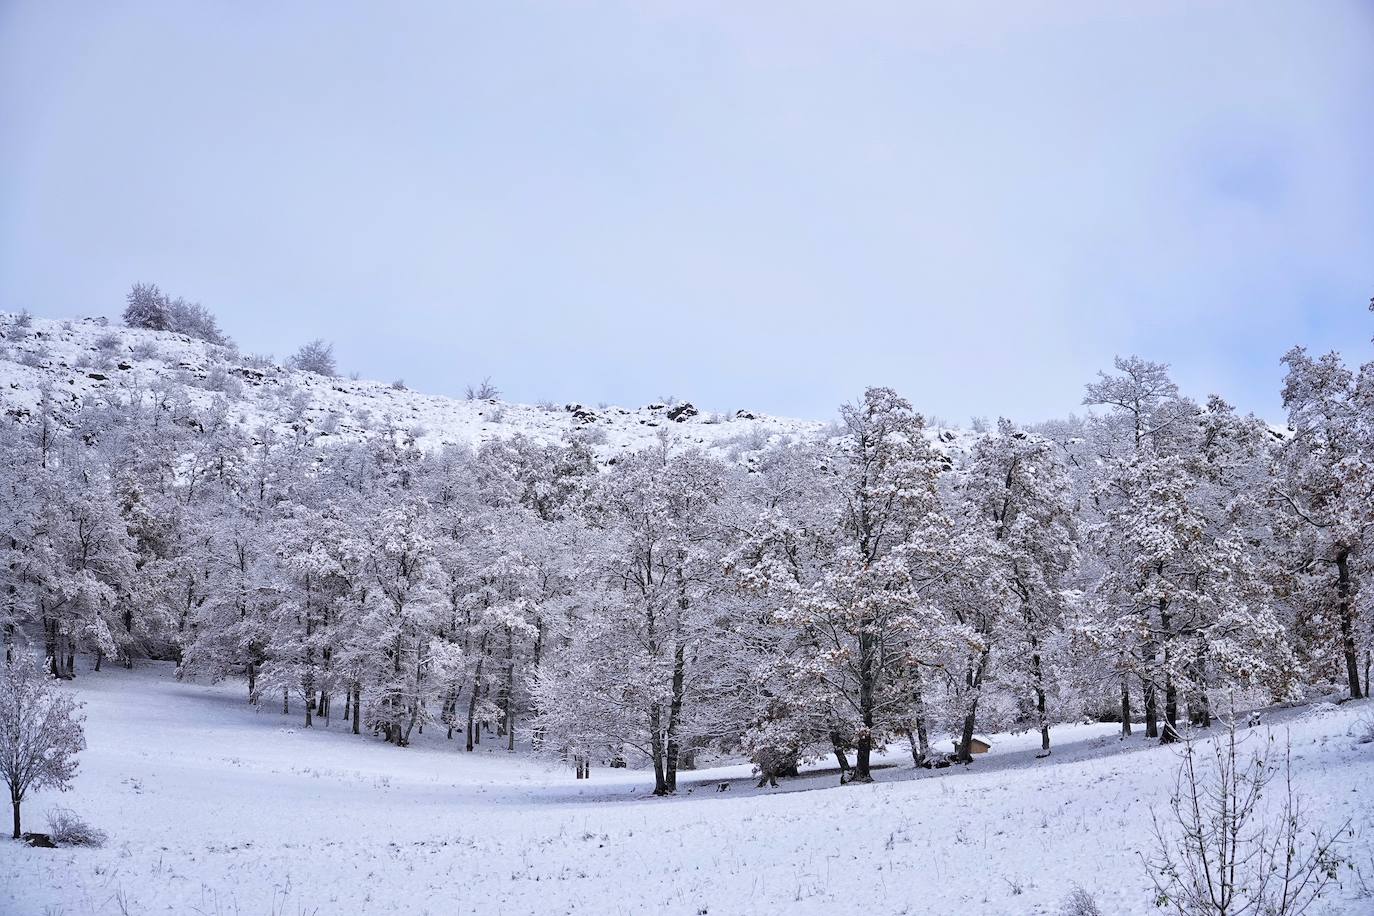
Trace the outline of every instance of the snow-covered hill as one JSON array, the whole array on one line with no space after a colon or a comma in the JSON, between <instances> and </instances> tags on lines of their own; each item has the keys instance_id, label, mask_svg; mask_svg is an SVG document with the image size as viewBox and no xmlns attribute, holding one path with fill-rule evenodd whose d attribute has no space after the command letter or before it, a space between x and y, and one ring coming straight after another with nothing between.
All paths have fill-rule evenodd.
<instances>
[{"instance_id":1,"label":"snow-covered hill","mask_svg":"<svg viewBox=\"0 0 1374 916\"><path fill-rule=\"evenodd\" d=\"M469 755L432 728L407 749L356 739L339 720L302 731L296 718L244 704L240 685L203 686L177 680L170 664L86 671L64 688L86 703L88 745L71 793L36 792L25 805L26 822L41 831L49 808L65 804L110 834L105 848L34 849L0 839L0 913L25 916L139 913L232 914L596 914L696 916L977 913L986 916L1048 916L1095 911L1060 907L1077 885L1093 895L1102 916L1144 916L1161 911L1141 857L1153 854L1152 810L1169 829L1168 803L1180 750L1137 736L1123 742L1112 723L1061 726L1053 756L1041 759L1036 734L992 735L993 750L968 767L916 772L904 747L893 747L875 785L838 787L833 772L783 781L780 789L757 789L745 763L685 773L683 790L673 799L651 799L652 777L643 770L594 769L590 781L575 781L573 771L488 742ZM1349 821L1340 880L1311 913L1335 916L1370 914L1373 745L1365 743L1370 701L1266 711L1264 728L1246 730L1245 751L1291 737L1294 787L1312 824L1329 830Z\"/></svg>"},{"instance_id":2,"label":"snow-covered hill","mask_svg":"<svg viewBox=\"0 0 1374 916\"><path fill-rule=\"evenodd\" d=\"M336 440L364 437L371 430L393 428L409 432L423 450L522 434L543 442L559 441L572 430L583 430L602 456L649 445L666 429L678 440L731 458L776 442L824 434L826 423L773 417L740 410L731 415L711 414L688 403L652 404L636 408L574 404L536 406L492 400L465 400L425 394L377 381L324 376L290 369L176 333L123 328L103 319L45 320L0 313L0 410L19 416L33 414L46 387L65 405L85 406L170 384L183 387L194 402L208 407L217 397L229 400L231 415L250 431L269 425L284 433L302 429Z\"/></svg>"}]
</instances>

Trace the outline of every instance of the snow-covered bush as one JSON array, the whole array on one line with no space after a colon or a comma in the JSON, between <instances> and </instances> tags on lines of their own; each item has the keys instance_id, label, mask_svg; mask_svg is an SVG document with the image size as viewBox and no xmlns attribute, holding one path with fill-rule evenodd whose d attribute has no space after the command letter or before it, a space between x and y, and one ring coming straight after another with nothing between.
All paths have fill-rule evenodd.
<instances>
[{"instance_id":1,"label":"snow-covered bush","mask_svg":"<svg viewBox=\"0 0 1374 916\"><path fill-rule=\"evenodd\" d=\"M316 426L317 431L326 435L332 435L336 433L339 427L341 420L340 414L331 410L323 416L319 421Z\"/></svg>"},{"instance_id":2,"label":"snow-covered bush","mask_svg":"<svg viewBox=\"0 0 1374 916\"><path fill-rule=\"evenodd\" d=\"M327 343L321 339L315 339L302 346L289 360L290 367L295 369L329 377L335 376L337 372L332 343Z\"/></svg>"},{"instance_id":3,"label":"snow-covered bush","mask_svg":"<svg viewBox=\"0 0 1374 916\"><path fill-rule=\"evenodd\" d=\"M60 846L75 846L98 847L103 846L107 839L107 833L89 824L68 807L58 806L49 810L47 817L50 837Z\"/></svg>"},{"instance_id":4,"label":"snow-covered bush","mask_svg":"<svg viewBox=\"0 0 1374 916\"><path fill-rule=\"evenodd\" d=\"M167 298L155 284L135 283L126 297L126 307L123 313L124 324L129 327L153 330L167 330L170 326L170 317Z\"/></svg>"},{"instance_id":5,"label":"snow-covered bush","mask_svg":"<svg viewBox=\"0 0 1374 916\"><path fill-rule=\"evenodd\" d=\"M605 429L597 427L589 427L579 431L579 439L586 444L592 446L600 445L606 443L609 439L609 435Z\"/></svg>"},{"instance_id":6,"label":"snow-covered bush","mask_svg":"<svg viewBox=\"0 0 1374 916\"><path fill-rule=\"evenodd\" d=\"M51 358L51 351L45 346L41 346L35 349L25 351L20 355L19 362L23 365L30 368L40 368L46 365Z\"/></svg>"},{"instance_id":7,"label":"snow-covered bush","mask_svg":"<svg viewBox=\"0 0 1374 916\"><path fill-rule=\"evenodd\" d=\"M134 359L142 361L156 361L161 359L162 355L154 340L148 339L138 340L132 347L131 354Z\"/></svg>"},{"instance_id":8,"label":"snow-covered bush","mask_svg":"<svg viewBox=\"0 0 1374 916\"><path fill-rule=\"evenodd\" d=\"M501 391L495 386L490 377L485 377L478 386L466 385L465 396L467 400L479 400L500 399Z\"/></svg>"},{"instance_id":9,"label":"snow-covered bush","mask_svg":"<svg viewBox=\"0 0 1374 916\"><path fill-rule=\"evenodd\" d=\"M233 399L241 397L243 388L242 383L236 378L229 374L226 368L219 364L214 364L209 369L203 383L203 387L207 390L221 392Z\"/></svg>"},{"instance_id":10,"label":"snow-covered bush","mask_svg":"<svg viewBox=\"0 0 1374 916\"><path fill-rule=\"evenodd\" d=\"M1365 744L1374 743L1374 711L1366 711L1357 722L1352 730L1358 744Z\"/></svg>"},{"instance_id":11,"label":"snow-covered bush","mask_svg":"<svg viewBox=\"0 0 1374 916\"><path fill-rule=\"evenodd\" d=\"M114 332L106 332L95 339L95 345L96 349L103 353L110 354L114 353L120 346L121 340L120 336Z\"/></svg>"},{"instance_id":12,"label":"snow-covered bush","mask_svg":"<svg viewBox=\"0 0 1374 916\"><path fill-rule=\"evenodd\" d=\"M200 303L190 302L179 297L167 303L170 330L220 346L233 346L233 342L221 331L214 315Z\"/></svg>"},{"instance_id":13,"label":"snow-covered bush","mask_svg":"<svg viewBox=\"0 0 1374 916\"><path fill-rule=\"evenodd\" d=\"M1059 912L1061 916L1103 916L1093 895L1080 886L1075 886L1061 904Z\"/></svg>"},{"instance_id":14,"label":"snow-covered bush","mask_svg":"<svg viewBox=\"0 0 1374 916\"><path fill-rule=\"evenodd\" d=\"M219 328L215 316L201 304L178 297L172 300L154 284L135 283L127 297L127 303L123 316L125 325L132 328L171 331L202 340L214 345L233 346L232 342Z\"/></svg>"},{"instance_id":15,"label":"snow-covered bush","mask_svg":"<svg viewBox=\"0 0 1374 916\"><path fill-rule=\"evenodd\" d=\"M1329 885L1337 882L1340 869L1346 864L1341 851L1347 823L1329 831L1312 822L1292 786L1291 742L1286 743L1281 766L1273 760L1271 741L1250 752L1232 724L1225 736L1214 741L1211 759L1201 762L1197 743L1186 741L1174 792L1169 801L1172 826L1168 826L1152 813L1156 852L1146 863L1156 890L1156 905L1184 916L1231 916L1242 912L1268 916L1296 916L1308 912ZM1277 806L1261 805L1266 789L1280 772L1285 777Z\"/></svg>"}]
</instances>

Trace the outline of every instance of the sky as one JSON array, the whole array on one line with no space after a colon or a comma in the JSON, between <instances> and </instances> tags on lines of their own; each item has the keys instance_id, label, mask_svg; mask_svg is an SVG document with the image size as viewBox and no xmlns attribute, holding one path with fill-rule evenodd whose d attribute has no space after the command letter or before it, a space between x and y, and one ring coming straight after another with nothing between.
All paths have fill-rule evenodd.
<instances>
[{"instance_id":1,"label":"sky","mask_svg":"<svg viewBox=\"0 0 1374 916\"><path fill-rule=\"evenodd\" d=\"M1281 419L1279 357L1294 344L1370 359L1374 286L1374 3L1056 3L566 2L88 2L0 1L0 308L54 317L118 313L135 280L205 304L245 351L283 356L315 336L333 341L342 370L447 395L489 375L510 400L638 405L671 395L706 408L825 419L869 385L892 385L928 414L956 424L974 416L1036 421L1079 409L1083 385L1121 353L1168 362L1187 394L1219 393L1243 409Z\"/></svg>"}]
</instances>

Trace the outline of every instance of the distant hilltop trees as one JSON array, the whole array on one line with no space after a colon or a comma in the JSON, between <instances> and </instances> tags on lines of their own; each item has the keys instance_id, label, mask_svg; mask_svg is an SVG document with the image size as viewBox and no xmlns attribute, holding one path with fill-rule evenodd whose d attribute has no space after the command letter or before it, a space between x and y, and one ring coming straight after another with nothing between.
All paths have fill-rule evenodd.
<instances>
[{"instance_id":1,"label":"distant hilltop trees","mask_svg":"<svg viewBox=\"0 0 1374 916\"><path fill-rule=\"evenodd\" d=\"M221 346L234 346L233 341L219 328L216 317L199 303L189 301L181 297L170 298L155 284L135 283L126 297L126 305L123 315L124 324L131 328L171 331L179 333Z\"/></svg>"},{"instance_id":2,"label":"distant hilltop trees","mask_svg":"<svg viewBox=\"0 0 1374 916\"><path fill-rule=\"evenodd\" d=\"M220 346L236 348L236 344L219 327L216 317L200 303L189 301L181 297L171 298L155 284L135 282L127 295L123 318L124 324L130 328L176 332ZM287 362L288 367L329 377L338 375L333 352L333 345L321 339L315 339L303 345Z\"/></svg>"}]
</instances>

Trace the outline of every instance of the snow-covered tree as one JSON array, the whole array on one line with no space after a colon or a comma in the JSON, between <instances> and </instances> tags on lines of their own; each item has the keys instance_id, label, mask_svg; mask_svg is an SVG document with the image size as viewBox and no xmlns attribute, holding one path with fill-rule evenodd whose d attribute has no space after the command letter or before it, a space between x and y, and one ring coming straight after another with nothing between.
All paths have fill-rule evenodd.
<instances>
[{"instance_id":1,"label":"snow-covered tree","mask_svg":"<svg viewBox=\"0 0 1374 916\"><path fill-rule=\"evenodd\" d=\"M947 630L943 613L932 604L930 593L946 577L951 526L941 504L938 479L949 463L926 442L923 418L890 388L870 388L859 403L842 407L843 435L818 469L822 484L813 495L814 507L799 507L798 518L789 518L775 506L763 512L746 542L732 555L731 565L742 573L746 587L773 601L772 619L790 631L775 662L786 675L793 717L806 721L834 717L828 730L844 767L843 747L853 746L857 759L848 781L871 781L871 752L891 737L908 733L918 702L920 669L940 656Z\"/></svg>"},{"instance_id":2,"label":"snow-covered tree","mask_svg":"<svg viewBox=\"0 0 1374 916\"><path fill-rule=\"evenodd\" d=\"M153 330L168 330L171 325L171 316L168 299L155 284L135 283L126 297L127 304L122 316L127 327Z\"/></svg>"},{"instance_id":3,"label":"snow-covered tree","mask_svg":"<svg viewBox=\"0 0 1374 916\"><path fill-rule=\"evenodd\" d=\"M320 339L315 339L304 344L289 360L289 365L293 368L303 371L329 377L336 376L337 372L333 350L333 344Z\"/></svg>"},{"instance_id":4,"label":"snow-covered tree","mask_svg":"<svg viewBox=\"0 0 1374 916\"><path fill-rule=\"evenodd\" d=\"M604 538L598 569L599 587L571 632L559 662L542 664L535 692L542 709L538 725L551 739L581 753L602 751L614 756L635 750L653 765L656 795L674 793L680 756L700 733L697 716L700 652L713 631L711 597L720 587L719 567L723 533L716 514L725 494L725 467L694 450L677 451L667 440L654 448L621 458L589 498L591 522ZM596 747L576 746L593 741Z\"/></svg>"},{"instance_id":5,"label":"snow-covered tree","mask_svg":"<svg viewBox=\"0 0 1374 916\"><path fill-rule=\"evenodd\" d=\"M85 746L79 704L57 687L54 679L37 665L27 652L21 650L6 664L0 667L0 774L9 789L13 818L13 838L21 837L21 804L30 790L48 788L66 790L77 769L77 755Z\"/></svg>"},{"instance_id":6,"label":"snow-covered tree","mask_svg":"<svg viewBox=\"0 0 1374 916\"><path fill-rule=\"evenodd\" d=\"M966 682L970 695L956 754L966 760L973 735L978 695L995 646L999 680L1023 698L1023 722L1031 722L1041 734L1043 753L1050 750L1050 695L1056 669L1063 660L1054 656L1070 599L1069 585L1078 561L1072 488L1055 446L1048 439L1019 429L1003 418L994 433L982 435L974 445L969 467L962 477L965 529L981 536L979 548L987 553L994 587L983 589L970 614L979 635L978 653L967 669Z\"/></svg>"},{"instance_id":7,"label":"snow-covered tree","mask_svg":"<svg viewBox=\"0 0 1374 916\"><path fill-rule=\"evenodd\" d=\"M1288 370L1282 390L1291 432L1279 453L1273 490L1283 510L1284 532L1291 547L1296 596L1304 610L1302 629L1319 645L1324 643L1339 662L1352 698L1362 696L1358 655L1359 621L1356 570L1374 535L1374 363L1367 363L1356 373L1345 366L1336 352L1315 359L1299 346L1283 357ZM1315 651L1319 665L1326 652Z\"/></svg>"}]
</instances>

